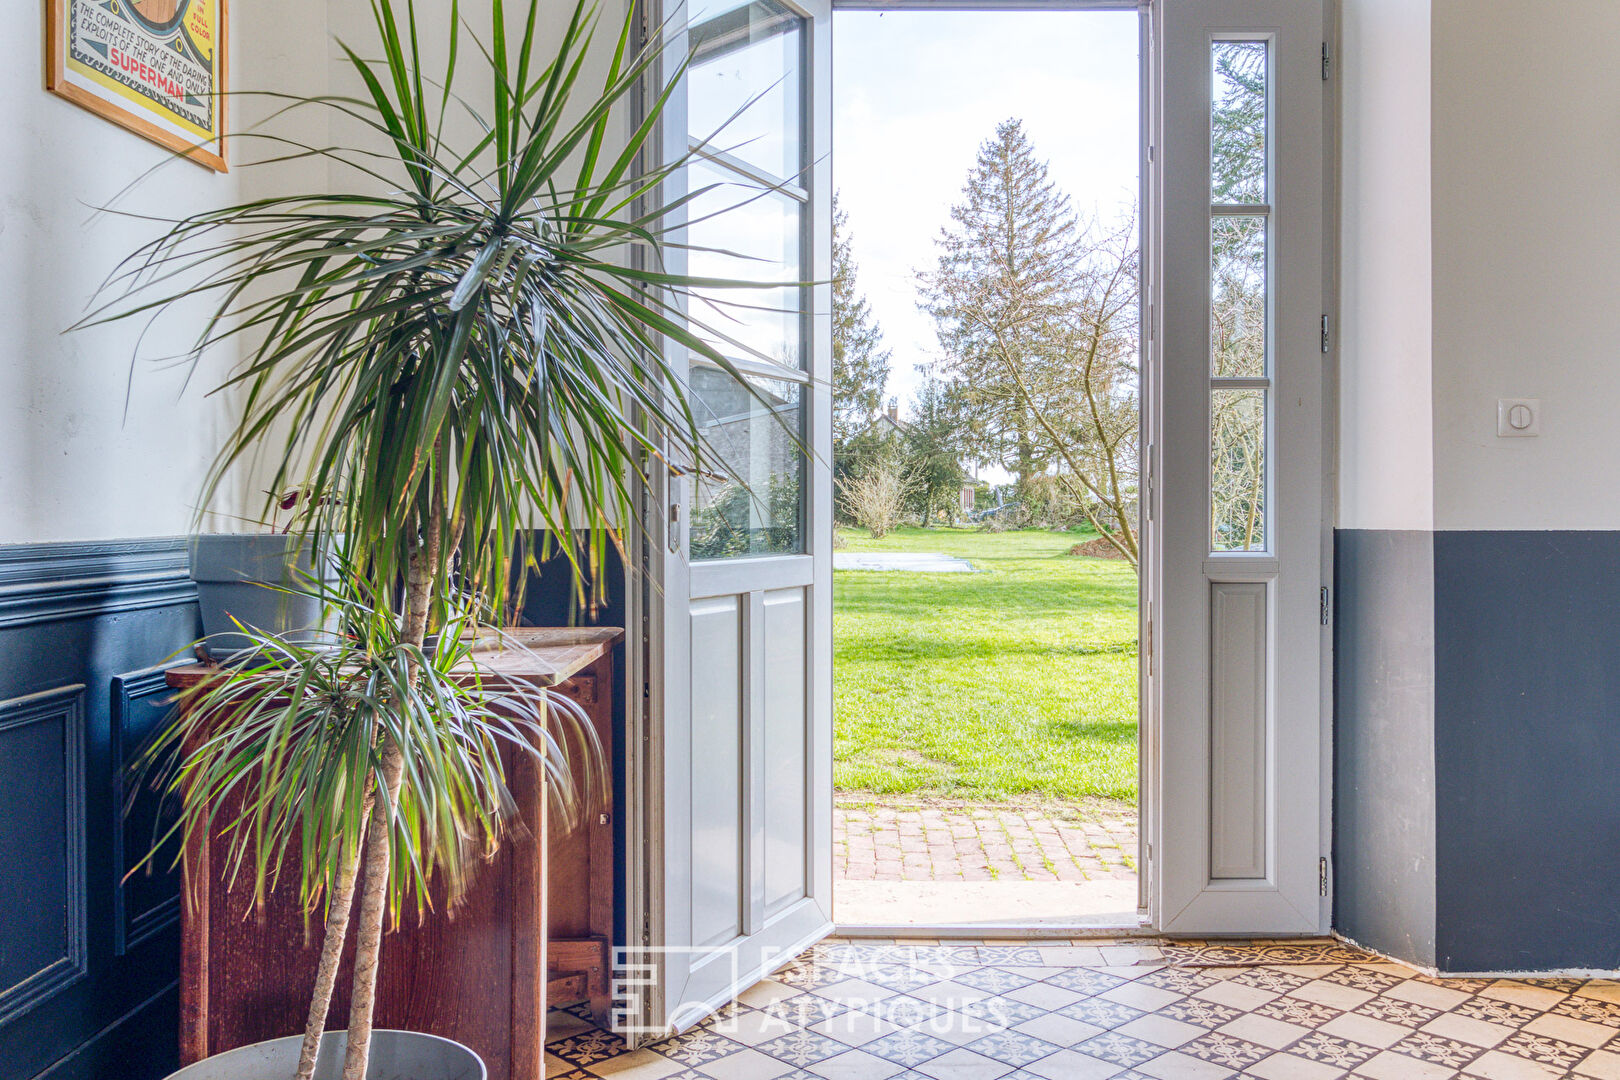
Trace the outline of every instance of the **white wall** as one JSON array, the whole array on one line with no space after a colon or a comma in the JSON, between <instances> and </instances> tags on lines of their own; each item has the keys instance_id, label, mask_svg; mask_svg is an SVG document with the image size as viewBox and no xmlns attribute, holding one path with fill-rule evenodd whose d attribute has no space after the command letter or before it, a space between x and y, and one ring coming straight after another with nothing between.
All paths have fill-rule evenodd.
<instances>
[{"instance_id":1,"label":"white wall","mask_svg":"<svg viewBox=\"0 0 1620 1080\"><path fill-rule=\"evenodd\" d=\"M1620 41L1620 5L1611 0L1491 0L1433 0L1434 481L1436 527L1444 529L1620 529L1620 84L1614 77L1614 49ZM1540 397L1543 413L1539 439L1504 439L1495 436L1498 397Z\"/></svg>"},{"instance_id":2,"label":"white wall","mask_svg":"<svg viewBox=\"0 0 1620 1080\"><path fill-rule=\"evenodd\" d=\"M176 535L189 530L203 475L220 437L220 401L203 397L230 357L215 358L181 394L184 372L145 361L131 370L137 327L108 327L64 335L119 257L155 234L154 225L95 213L91 208L108 204L135 178L154 166L162 167L118 205L130 211L176 216L254 196L308 168L217 174L185 161L167 161L168 152L44 90L43 60L0 68L0 96L8 103L0 124L0 291L0 542ZM234 87L324 88L325 5L321 0L294 0L285 3L232 5L231 70ZM12 13L21 57L43 57L42 4L22 4ZM178 320L151 333L142 349L148 357L170 355L186 347L190 329ZM233 123L249 122L262 106L240 101L231 104Z\"/></svg>"},{"instance_id":3,"label":"white wall","mask_svg":"<svg viewBox=\"0 0 1620 1080\"><path fill-rule=\"evenodd\" d=\"M175 535L191 530L204 476L233 413L229 399L206 396L238 354L210 356L186 385L186 372L148 360L131 367L139 326L114 326L64 334L120 257L162 230L152 224L95 213L152 166L163 166L118 204L126 210L173 217L287 190L352 189L365 182L321 161L212 173L186 161L168 161L168 152L44 90L43 61L0 69L0 93L8 103L0 127L0 280L0 492L0 543ZM340 0L283 0L277 3L236 3L231 8L231 75L233 90L360 91L332 37L339 34L363 56L375 56L369 6ZM258 511L262 484L240 474L216 502L207 528L252 528L241 516ZM172 356L188 347L204 307L200 304L160 323L140 345L146 358ZM313 143L365 137L335 129L317 113L306 109L272 129ZM624 8L613 2L605 6L595 62L587 65L581 92L595 91ZM467 79L456 87L474 101L488 98L488 82L476 44L463 34L459 56ZM443 56L449 1L427 0L419 6L426 52ZM546 0L538 52L545 55L564 25L573 0ZM266 115L271 103L242 96L231 103L232 128L243 130ZM19 8L17 31L25 40L42 41L42 4ZM462 11L487 43L488 6L462 4ZM234 152L241 162L268 152L266 145L240 144Z\"/></svg>"},{"instance_id":4,"label":"white wall","mask_svg":"<svg viewBox=\"0 0 1620 1080\"><path fill-rule=\"evenodd\" d=\"M1428 530L1433 527L1432 426L1431 422L1430 135L1429 127L1430 33L1428 0L1343 0L1339 72L1342 81L1341 184L1339 528Z\"/></svg>"}]
</instances>

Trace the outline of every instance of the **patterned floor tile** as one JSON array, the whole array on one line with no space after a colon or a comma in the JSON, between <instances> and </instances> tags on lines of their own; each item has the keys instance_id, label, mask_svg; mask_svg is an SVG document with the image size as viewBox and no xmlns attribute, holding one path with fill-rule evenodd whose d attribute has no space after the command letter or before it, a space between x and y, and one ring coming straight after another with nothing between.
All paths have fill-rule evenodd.
<instances>
[{"instance_id":1,"label":"patterned floor tile","mask_svg":"<svg viewBox=\"0 0 1620 1080\"><path fill-rule=\"evenodd\" d=\"M1000 1080L1013 1070L1014 1066L993 1059L964 1048L957 1048L917 1067L916 1071L935 1080Z\"/></svg>"},{"instance_id":2,"label":"patterned floor tile","mask_svg":"<svg viewBox=\"0 0 1620 1080\"><path fill-rule=\"evenodd\" d=\"M1161 967L1153 970L1134 980L1138 983L1187 995L1224 980L1230 972L1226 969L1187 967Z\"/></svg>"},{"instance_id":3,"label":"patterned floor tile","mask_svg":"<svg viewBox=\"0 0 1620 1080\"><path fill-rule=\"evenodd\" d=\"M1426 976L1384 961L1345 959L1355 953L1329 942L1059 944L963 943L832 942L809 951L709 1019L682 1035L631 1052L619 1036L595 1029L582 1006L553 1012L548 1029L547 1080L1215 1080L1241 1076L1264 1080L1518 1080L1522 1077L1620 1080L1620 983L1557 978L1524 980L1449 979ZM1086 954L1093 963L1049 967L1046 952L1071 960ZM1137 959L1161 953L1172 963L1140 964Z\"/></svg>"},{"instance_id":4,"label":"patterned floor tile","mask_svg":"<svg viewBox=\"0 0 1620 1080\"><path fill-rule=\"evenodd\" d=\"M1541 1014L1538 1010L1509 1002L1477 996L1458 1005L1451 1010L1453 1014L1514 1028L1521 1027Z\"/></svg>"},{"instance_id":5,"label":"patterned floor tile","mask_svg":"<svg viewBox=\"0 0 1620 1080\"><path fill-rule=\"evenodd\" d=\"M1322 981L1378 994L1401 982L1400 977L1389 973L1352 965L1347 965L1321 977Z\"/></svg>"},{"instance_id":6,"label":"patterned floor tile","mask_svg":"<svg viewBox=\"0 0 1620 1080\"><path fill-rule=\"evenodd\" d=\"M862 965L855 969L846 969L862 982L878 985L892 991L908 992L917 988L956 978L961 978L982 973L977 969L965 973L952 970L943 964L937 970L935 966L895 962L873 965Z\"/></svg>"},{"instance_id":7,"label":"patterned floor tile","mask_svg":"<svg viewBox=\"0 0 1620 1080\"><path fill-rule=\"evenodd\" d=\"M990 1058L1020 1067L1050 1056L1062 1047L1028 1034L1010 1030L993 1033L967 1044L966 1049Z\"/></svg>"},{"instance_id":8,"label":"patterned floor tile","mask_svg":"<svg viewBox=\"0 0 1620 1080\"><path fill-rule=\"evenodd\" d=\"M1211 966L1355 963L1378 960L1375 955L1335 942L1289 943L1274 942L1261 944L1208 943L1201 945L1169 944L1163 945L1163 958L1166 963L1201 966Z\"/></svg>"},{"instance_id":9,"label":"patterned floor tile","mask_svg":"<svg viewBox=\"0 0 1620 1080\"><path fill-rule=\"evenodd\" d=\"M1214 1002L1196 998L1188 998L1157 1009L1158 1014L1186 1023L1192 1024L1208 1029L1213 1029L1238 1018L1243 1014L1240 1010ZM1329 1019L1338 1013L1329 1012ZM1297 1002L1301 1006L1309 1006L1304 1002ZM1261 1009L1269 1008L1272 1002Z\"/></svg>"},{"instance_id":10,"label":"patterned floor tile","mask_svg":"<svg viewBox=\"0 0 1620 1080\"><path fill-rule=\"evenodd\" d=\"M1280 969L1265 967L1249 968L1234 975L1228 980L1235 984L1253 987L1282 994L1311 982L1311 979Z\"/></svg>"},{"instance_id":11,"label":"patterned floor tile","mask_svg":"<svg viewBox=\"0 0 1620 1080\"><path fill-rule=\"evenodd\" d=\"M1037 946L980 946L976 951L976 962L985 965L1012 966L1045 966L1041 951Z\"/></svg>"},{"instance_id":12,"label":"patterned floor tile","mask_svg":"<svg viewBox=\"0 0 1620 1080\"><path fill-rule=\"evenodd\" d=\"M1431 1033L1418 1031L1390 1047L1391 1051L1454 1069L1459 1069L1480 1056L1485 1048Z\"/></svg>"},{"instance_id":13,"label":"patterned floor tile","mask_svg":"<svg viewBox=\"0 0 1620 1080\"><path fill-rule=\"evenodd\" d=\"M844 1052L849 1049L848 1045L827 1036L806 1030L800 1030L758 1045L756 1049L761 1053L799 1067L804 1067Z\"/></svg>"},{"instance_id":14,"label":"patterned floor tile","mask_svg":"<svg viewBox=\"0 0 1620 1080\"><path fill-rule=\"evenodd\" d=\"M1055 1010L1061 1015L1105 1029L1117 1028L1143 1015L1143 1011L1115 1002L1096 999L1088 999Z\"/></svg>"},{"instance_id":15,"label":"patterned floor tile","mask_svg":"<svg viewBox=\"0 0 1620 1080\"><path fill-rule=\"evenodd\" d=\"M1503 1052L1544 1064L1568 1070L1588 1054L1588 1050L1578 1045L1547 1037L1521 1031L1516 1033L1497 1048Z\"/></svg>"},{"instance_id":16,"label":"patterned floor tile","mask_svg":"<svg viewBox=\"0 0 1620 1080\"><path fill-rule=\"evenodd\" d=\"M953 981L998 995L1021 988L1037 981L998 967L985 967L976 970L956 975Z\"/></svg>"},{"instance_id":17,"label":"patterned floor tile","mask_svg":"<svg viewBox=\"0 0 1620 1080\"><path fill-rule=\"evenodd\" d=\"M1345 1069L1352 1069L1380 1053L1379 1048L1369 1046L1322 1032L1317 1031L1306 1036L1287 1049L1288 1054L1312 1061Z\"/></svg>"},{"instance_id":18,"label":"patterned floor tile","mask_svg":"<svg viewBox=\"0 0 1620 1080\"><path fill-rule=\"evenodd\" d=\"M1612 1002L1577 996L1573 996L1558 1003L1549 1011L1555 1014L1620 1028L1620 1004Z\"/></svg>"},{"instance_id":19,"label":"patterned floor tile","mask_svg":"<svg viewBox=\"0 0 1620 1080\"><path fill-rule=\"evenodd\" d=\"M673 1061L692 1067L699 1067L745 1049L743 1044L707 1029L697 1029L685 1034L651 1045L649 1049Z\"/></svg>"},{"instance_id":20,"label":"patterned floor tile","mask_svg":"<svg viewBox=\"0 0 1620 1080\"><path fill-rule=\"evenodd\" d=\"M823 997L810 994L803 994L770 1002L759 1011L799 1027L806 1027L831 1018L847 1011L847 1006Z\"/></svg>"},{"instance_id":21,"label":"patterned floor tile","mask_svg":"<svg viewBox=\"0 0 1620 1080\"><path fill-rule=\"evenodd\" d=\"M1339 1015L1339 1011L1317 1003L1285 996L1266 1003L1253 1011L1257 1015L1308 1028L1315 1028Z\"/></svg>"},{"instance_id":22,"label":"patterned floor tile","mask_svg":"<svg viewBox=\"0 0 1620 1080\"><path fill-rule=\"evenodd\" d=\"M1210 1032L1177 1048L1181 1053L1231 1069L1241 1070L1272 1054L1274 1048L1246 1041L1235 1036L1214 1032Z\"/></svg>"},{"instance_id":23,"label":"patterned floor tile","mask_svg":"<svg viewBox=\"0 0 1620 1080\"><path fill-rule=\"evenodd\" d=\"M894 1032L865 1045L862 1049L868 1054L911 1068L937 1057L955 1048L953 1044L925 1032L913 1028Z\"/></svg>"},{"instance_id":24,"label":"patterned floor tile","mask_svg":"<svg viewBox=\"0 0 1620 1080\"><path fill-rule=\"evenodd\" d=\"M1363 1003L1352 1010L1356 1014L1412 1028L1417 1028L1430 1021L1440 1014L1440 1010L1390 997L1382 996Z\"/></svg>"},{"instance_id":25,"label":"patterned floor tile","mask_svg":"<svg viewBox=\"0 0 1620 1080\"><path fill-rule=\"evenodd\" d=\"M966 1004L959 1011L964 1014L984 1021L991 1026L1008 1028L1049 1014L1047 1010L1011 998L993 997Z\"/></svg>"},{"instance_id":26,"label":"patterned floor tile","mask_svg":"<svg viewBox=\"0 0 1620 1080\"><path fill-rule=\"evenodd\" d=\"M901 1028L910 1027L928 1021L946 1010L944 1006L907 995L899 995L885 1000L869 1004L863 1007L864 1012Z\"/></svg>"},{"instance_id":27,"label":"patterned floor tile","mask_svg":"<svg viewBox=\"0 0 1620 1080\"><path fill-rule=\"evenodd\" d=\"M1072 1048L1083 1055L1124 1066L1134 1066L1139 1065L1165 1052L1164 1047L1111 1031L1094 1037Z\"/></svg>"},{"instance_id":28,"label":"patterned floor tile","mask_svg":"<svg viewBox=\"0 0 1620 1080\"><path fill-rule=\"evenodd\" d=\"M548 1041L547 1051L571 1065L585 1067L624 1054L627 1049L623 1039L618 1035L598 1029L591 1029L554 1041Z\"/></svg>"},{"instance_id":29,"label":"patterned floor tile","mask_svg":"<svg viewBox=\"0 0 1620 1080\"><path fill-rule=\"evenodd\" d=\"M1126 984L1127 980L1104 971L1082 968L1063 969L1043 980L1047 984L1075 992L1088 997L1094 996Z\"/></svg>"}]
</instances>

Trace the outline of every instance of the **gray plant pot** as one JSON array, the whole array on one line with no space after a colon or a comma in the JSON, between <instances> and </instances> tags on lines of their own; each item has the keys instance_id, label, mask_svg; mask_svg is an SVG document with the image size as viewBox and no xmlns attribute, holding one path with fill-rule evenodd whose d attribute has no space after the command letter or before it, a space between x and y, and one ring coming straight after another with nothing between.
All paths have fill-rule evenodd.
<instances>
[{"instance_id":1,"label":"gray plant pot","mask_svg":"<svg viewBox=\"0 0 1620 1080\"><path fill-rule=\"evenodd\" d=\"M278 534L204 534L193 537L190 558L191 577L197 586L204 632L210 654L222 658L248 648L250 640L237 631L233 618L246 626L306 643L323 640L321 602L315 597L282 590L311 590L317 563L309 539ZM320 578L329 584L336 580L336 568L330 557L319 561Z\"/></svg>"},{"instance_id":2,"label":"gray plant pot","mask_svg":"<svg viewBox=\"0 0 1620 1080\"><path fill-rule=\"evenodd\" d=\"M367 1074L368 1080L488 1080L485 1065L474 1051L452 1040L424 1033L379 1029L373 1031ZM302 1043L302 1035L260 1042L210 1057L173 1073L167 1080L290 1080L296 1070ZM347 1040L346 1031L325 1033L314 1073L314 1080L337 1080L341 1076Z\"/></svg>"}]
</instances>

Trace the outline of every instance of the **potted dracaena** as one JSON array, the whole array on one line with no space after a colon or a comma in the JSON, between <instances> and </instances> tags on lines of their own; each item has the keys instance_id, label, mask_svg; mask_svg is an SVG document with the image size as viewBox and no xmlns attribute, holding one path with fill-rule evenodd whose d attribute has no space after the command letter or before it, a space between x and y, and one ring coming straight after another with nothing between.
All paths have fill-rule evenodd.
<instances>
[{"instance_id":1,"label":"potted dracaena","mask_svg":"<svg viewBox=\"0 0 1620 1080\"><path fill-rule=\"evenodd\" d=\"M366 1076L384 914L423 897L436 874L455 896L472 861L490 852L512 822L498 747L534 746L558 798L576 802L562 737L547 737L548 706L466 678L470 627L499 623L528 529L543 529L581 574L615 538L608 523L635 520L629 497L643 451L710 460L680 374L664 357L670 343L738 372L676 312L692 288L761 287L759 282L699 281L657 270L666 211L663 182L680 161L648 170L640 166L684 65L676 64L625 136L613 124L635 90L659 72L657 46L635 47L629 17L604 44L605 82L587 93L581 82L597 19L585 0L574 8L547 60L542 58L539 0L508 13L492 0L489 29L473 38L451 3L447 61L426 69L414 6L374 0L377 60L343 48L362 92L353 97L271 95L282 111L320 110L364 132L365 148L302 144L276 136L274 158L325 158L359 181L355 192L307 191L199 213L174 222L121 266L90 323L149 315L198 292L217 298L192 355L235 346L243 357L221 386L241 410L209 476L205 507L225 479L255 460L269 465L269 490L312 492L298 529L338 562L337 582L321 592L342 631L326 644L239 626L251 646L195 691L144 760L180 804L174 834L228 836L233 879L261 902L281 875L296 878L305 909L323 917L324 940L304 1036L261 1045L237 1067L217 1056L199 1076L312 1076L341 1064L345 1080ZM377 1041L393 1076L430 1080L467 1064L435 1045L382 1048L394 1032ZM321 1040L345 938L356 941L349 1031ZM480 57L487 107L471 105L455 81L468 56Z\"/></svg>"}]
</instances>

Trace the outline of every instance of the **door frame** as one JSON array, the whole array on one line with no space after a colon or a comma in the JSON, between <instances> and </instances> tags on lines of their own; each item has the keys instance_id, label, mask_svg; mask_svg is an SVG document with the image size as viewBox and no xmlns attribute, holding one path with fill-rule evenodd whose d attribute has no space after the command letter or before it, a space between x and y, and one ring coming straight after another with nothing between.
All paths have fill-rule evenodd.
<instances>
[{"instance_id":1,"label":"door frame","mask_svg":"<svg viewBox=\"0 0 1620 1080\"><path fill-rule=\"evenodd\" d=\"M1163 610L1163 548L1158 527L1163 512L1159 433L1163 422L1163 314L1155 299L1162 294L1163 220L1161 163L1151 149L1163 139L1162 106L1158 91L1162 61L1157 26L1164 0L832 0L834 18L839 11L1135 11L1139 13L1141 270L1141 570L1138 611L1140 641L1138 673L1139 703L1139 927L1121 927L1124 931L1158 932L1161 918L1156 891L1163 845L1154 843L1163 826L1160 758L1163 720L1163 658L1157 646L1156 613ZM622 878L626 885L622 939L631 944L661 939L649 872L663 843L661 810L643 803L650 762L661 752L654 712L663 673L654 627L659 621L657 590L644 570L667 542L663 499L637 485L644 527L631 529L625 571L628 642L626 652L626 754L620 781L626 794ZM1324 99L1323 292L1330 327L1337 325L1339 226L1339 80L1333 77ZM1326 337L1322 410L1323 463L1320 537L1324 585L1333 580L1333 530L1337 491L1338 334ZM1332 845L1333 640L1328 632L1321 648L1320 755L1320 834ZM1341 18L1339 0L1325 0L1328 57L1337 57ZM634 0L643 34L655 25L658 0ZM1323 900L1323 926L1330 925L1332 883L1330 862L1328 894ZM640 911L647 920L631 925ZM668 485L660 475L651 486Z\"/></svg>"},{"instance_id":2,"label":"door frame","mask_svg":"<svg viewBox=\"0 0 1620 1080\"><path fill-rule=\"evenodd\" d=\"M1159 131L1155 25L1161 0L831 0L834 20L840 11L979 12L1135 12L1138 16L1139 125L1137 141L1140 260L1139 299L1140 412L1139 429L1139 502L1138 543L1141 554L1138 595L1138 780L1137 919L1108 929L1132 933L1153 932L1157 925L1154 883L1158 877L1152 831L1159 818L1158 755L1159 692L1153 640L1155 593L1162 576L1157 569L1161 546L1156 540L1156 448L1158 385L1161 364L1155 332L1150 320L1162 231L1156 194L1159 188L1158 166L1149 150L1154 132ZM1002 935L1019 932L1017 925L981 927ZM1094 932L1098 927L1088 923L1077 927Z\"/></svg>"}]
</instances>

